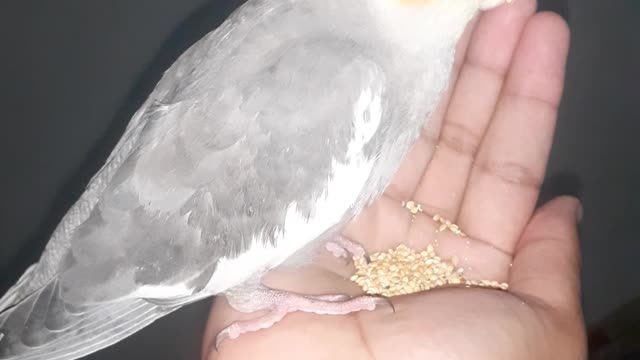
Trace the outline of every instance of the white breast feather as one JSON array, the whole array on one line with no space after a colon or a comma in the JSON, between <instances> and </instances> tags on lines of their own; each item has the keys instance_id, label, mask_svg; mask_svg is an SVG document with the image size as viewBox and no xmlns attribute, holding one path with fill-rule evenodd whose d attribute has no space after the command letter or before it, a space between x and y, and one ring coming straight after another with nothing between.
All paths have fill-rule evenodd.
<instances>
[{"instance_id":1,"label":"white breast feather","mask_svg":"<svg viewBox=\"0 0 640 360\"><path fill-rule=\"evenodd\" d=\"M319 197L313 212L308 219L299 213L295 201L288 206L282 233L277 235L276 242L277 246L273 246L258 236L253 239L252 244L248 250L235 258L223 258L219 260L216 270L206 287L206 291L216 294L239 284L255 275L276 267L281 264L289 257L322 234L326 230L340 222L343 216L357 199L370 175L375 160L366 157L363 151L364 147L376 132L380 124L382 115L381 104L381 91L365 88L354 107L354 128L353 137L349 143L345 162L340 162L334 159L332 163L332 170L324 193Z\"/></svg>"}]
</instances>

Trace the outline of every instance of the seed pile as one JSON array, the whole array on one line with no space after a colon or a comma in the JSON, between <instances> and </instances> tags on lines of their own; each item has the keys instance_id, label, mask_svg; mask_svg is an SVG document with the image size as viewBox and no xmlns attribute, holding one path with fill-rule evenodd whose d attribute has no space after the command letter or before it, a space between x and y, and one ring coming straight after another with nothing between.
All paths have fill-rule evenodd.
<instances>
[{"instance_id":1,"label":"seed pile","mask_svg":"<svg viewBox=\"0 0 640 360\"><path fill-rule=\"evenodd\" d=\"M363 257L355 257L354 261L356 268L356 273L350 279L357 284L368 294L389 297L414 293L428 290L438 287L448 285L479 286L506 290L509 284L485 280L481 281L467 280L463 275L464 269L458 266L458 260L455 256L447 260L439 258L430 244L425 251L417 252L404 245L400 245L394 249L379 253L372 254L368 263Z\"/></svg>"}]
</instances>

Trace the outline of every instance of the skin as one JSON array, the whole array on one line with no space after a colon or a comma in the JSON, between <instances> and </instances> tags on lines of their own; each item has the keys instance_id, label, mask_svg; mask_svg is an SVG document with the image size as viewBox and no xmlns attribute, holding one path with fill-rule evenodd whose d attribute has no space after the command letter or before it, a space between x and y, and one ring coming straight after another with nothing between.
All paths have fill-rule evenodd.
<instances>
[{"instance_id":1,"label":"skin","mask_svg":"<svg viewBox=\"0 0 640 360\"><path fill-rule=\"evenodd\" d=\"M403 243L415 249L422 249L432 243L441 257L459 256L467 278L506 281L511 286L507 292L477 288L444 288L390 299L396 309L381 304L375 311L364 311L343 316L326 316L295 312L271 328L243 335L235 340L225 340L216 352L211 346L216 333L233 321L253 318L257 314L240 314L231 309L223 297L215 298L203 343L203 358L220 360L249 359L567 359L586 359L585 330L579 296L579 252L576 226L581 213L578 200L561 196L536 210L535 205L544 176L562 92L569 39L569 28L559 16L549 13L536 13L534 0L518 0L511 4L485 13L470 25L460 44L454 78L434 120L444 122L439 134L426 131L407 157L384 197L368 209L346 229L345 235L364 246L370 252L383 251ZM264 282L274 288L310 294L341 293L357 295L362 293L348 278L354 272L351 262L323 253L313 265L303 269L283 269L269 273ZM436 213L457 223L469 238L458 237L449 232L434 233L438 225L429 217ZM411 214L399 204L411 198L422 205L424 212L412 219ZM437 145L432 161L428 162L428 152L435 141Z\"/></svg>"}]
</instances>

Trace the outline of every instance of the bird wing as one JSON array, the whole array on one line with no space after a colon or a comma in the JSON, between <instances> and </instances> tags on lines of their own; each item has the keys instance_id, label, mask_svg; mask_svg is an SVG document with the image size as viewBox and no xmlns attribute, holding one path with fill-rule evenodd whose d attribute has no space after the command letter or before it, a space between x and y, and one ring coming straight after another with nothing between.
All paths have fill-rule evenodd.
<instances>
[{"instance_id":1,"label":"bird wing","mask_svg":"<svg viewBox=\"0 0 640 360\"><path fill-rule=\"evenodd\" d=\"M139 148L126 160L112 179L92 213L73 235L66 266L60 277L65 299L77 303L95 303L131 297L160 298L191 295L204 287L215 270L217 259L238 257L255 245L275 244L286 229L286 219L292 204L307 220L315 216L316 207L335 175L335 163L350 165L351 157L363 154L366 143L372 138L380 122L385 79L380 68L349 40L328 36L287 42L273 48L254 71L243 71L231 82L211 88L195 97L159 106L150 126L141 137ZM340 189L351 189L351 194L341 196L348 205L332 209L336 218L315 226L323 232L338 223L362 190L372 168L372 159L359 175L360 180L345 179ZM296 241L303 244L311 239L304 237ZM378 109L376 114L370 116L371 109Z\"/></svg>"},{"instance_id":2,"label":"bird wing","mask_svg":"<svg viewBox=\"0 0 640 360\"><path fill-rule=\"evenodd\" d=\"M64 303L60 296L60 288L57 280L53 280L44 287L29 296L12 309L0 314L0 359L41 360L68 360L85 356L121 340L148 325L159 318L179 308L180 307L160 307L141 299L134 299L110 304L76 307Z\"/></svg>"},{"instance_id":3,"label":"bird wing","mask_svg":"<svg viewBox=\"0 0 640 360\"><path fill-rule=\"evenodd\" d=\"M45 354L55 351L59 359L71 359L108 346L179 306L204 295L198 293L213 278L218 278L215 287L219 292L250 275L251 271L236 275L229 264L265 244L275 249L284 232L305 237L287 241L291 251L322 233L351 214L373 167L377 149L364 149L381 129L385 98L385 78L381 67L351 40L315 31L312 19L303 19L313 37L281 18L294 14L290 7L260 20L257 26L235 35L220 31L198 43L173 65L159 84L88 191L97 189L73 208L80 212L64 219L57 245L48 247L43 259L56 259L47 270L55 274L0 316L0 358L56 358ZM254 259L267 266L283 259L272 260L280 255L270 251ZM234 269L249 267L257 272L259 266L240 261ZM217 269L218 259L226 260L224 270ZM221 54L211 55L219 45ZM360 173L348 172L354 166ZM252 8L262 16L266 12Z\"/></svg>"},{"instance_id":4,"label":"bird wing","mask_svg":"<svg viewBox=\"0 0 640 360\"><path fill-rule=\"evenodd\" d=\"M190 47L167 71L147 100L133 116L124 133L103 166L88 183L86 189L73 206L69 209L52 234L38 262L29 267L17 282L0 299L0 311L9 308L44 286L59 274L69 249L71 236L82 223L88 218L115 174L139 145L141 135L158 109L158 103L169 97L170 89L179 94L176 88L178 81L182 84L195 84L197 77L207 70L198 66L198 60L207 57L211 63L221 62L260 24L260 20L267 21L266 14L271 18L291 9L285 0L279 5L265 0L251 0L240 7L221 25Z\"/></svg>"}]
</instances>

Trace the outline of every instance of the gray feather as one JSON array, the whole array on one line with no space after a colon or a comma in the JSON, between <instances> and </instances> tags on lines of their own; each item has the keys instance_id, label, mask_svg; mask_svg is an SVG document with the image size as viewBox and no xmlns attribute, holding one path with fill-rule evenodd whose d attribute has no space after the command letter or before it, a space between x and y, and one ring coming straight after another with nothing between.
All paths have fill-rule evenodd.
<instances>
[{"instance_id":1,"label":"gray feather","mask_svg":"<svg viewBox=\"0 0 640 360\"><path fill-rule=\"evenodd\" d=\"M82 357L114 343L142 328L159 318L177 309L179 307L160 307L139 299L82 308L67 307L61 298L58 284L54 281L30 296L18 305L0 316L0 325L3 334L0 358L5 359L19 358L25 360L55 360Z\"/></svg>"},{"instance_id":2,"label":"gray feather","mask_svg":"<svg viewBox=\"0 0 640 360\"><path fill-rule=\"evenodd\" d=\"M85 191L65 215L54 231L38 263L29 268L21 278L0 300L0 311L9 308L39 289L59 274L69 251L71 237L79 226L88 218L114 175L139 144L139 138L149 120L149 115L155 112L157 99L163 96L171 88L174 81L187 75L197 77L198 63L202 56L209 56L212 62L221 62L227 54L224 49L234 49L257 23L253 21L265 12L266 0L253 0L240 7L219 27L191 47L168 70L149 98L133 116L121 138L103 166L89 182Z\"/></svg>"},{"instance_id":3,"label":"gray feather","mask_svg":"<svg viewBox=\"0 0 640 360\"><path fill-rule=\"evenodd\" d=\"M177 296L188 296L203 286L207 278L199 275L206 269L211 270L220 257L233 257L247 250L253 239L261 235L264 240L274 243L276 234L282 231L288 204L297 203L299 212L310 215L329 178L333 161L343 161L353 132L353 109L363 89L385 94L386 81L382 69L352 40L329 37L284 41L263 56L261 65L252 73L240 72L228 81L211 84L195 98L174 101L179 92L165 98L150 118L139 147L121 166L88 219L79 226L72 238L69 265L60 276L66 299L75 303L91 303L109 301L131 296L150 297L139 291L141 286L186 286Z\"/></svg>"}]
</instances>

